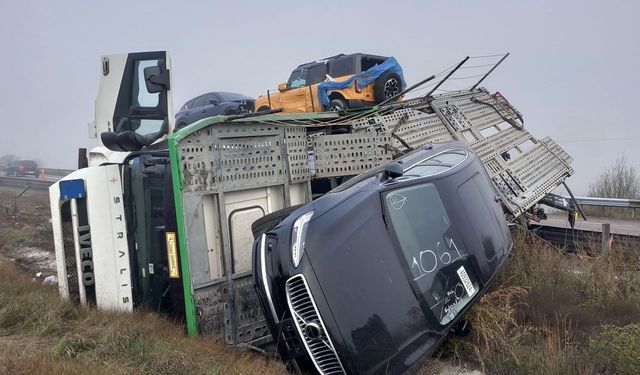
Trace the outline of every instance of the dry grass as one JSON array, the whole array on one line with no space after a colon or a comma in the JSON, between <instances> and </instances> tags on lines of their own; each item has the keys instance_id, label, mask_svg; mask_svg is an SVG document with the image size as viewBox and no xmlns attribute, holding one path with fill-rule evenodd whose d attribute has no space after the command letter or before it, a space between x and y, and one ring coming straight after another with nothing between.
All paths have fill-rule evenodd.
<instances>
[{"instance_id":1,"label":"dry grass","mask_svg":"<svg viewBox=\"0 0 640 375\"><path fill-rule=\"evenodd\" d=\"M640 325L640 275L639 248L634 252L613 250L607 259L577 254L569 255L521 232L515 238L513 253L500 273L490 292L470 312L468 317L474 328L471 335L464 338L451 338L438 354L460 363L474 363L488 374L570 374L611 373L640 373Z\"/></svg>"},{"instance_id":2,"label":"dry grass","mask_svg":"<svg viewBox=\"0 0 640 375\"><path fill-rule=\"evenodd\" d=\"M74 306L58 297L57 289L41 286L4 258L0 258L0 373L91 373L102 374L149 373L276 374L287 373L283 364L243 350L227 348L223 345L204 338L189 338L185 336L182 328L154 315L139 313L132 314L104 312Z\"/></svg>"}]
</instances>

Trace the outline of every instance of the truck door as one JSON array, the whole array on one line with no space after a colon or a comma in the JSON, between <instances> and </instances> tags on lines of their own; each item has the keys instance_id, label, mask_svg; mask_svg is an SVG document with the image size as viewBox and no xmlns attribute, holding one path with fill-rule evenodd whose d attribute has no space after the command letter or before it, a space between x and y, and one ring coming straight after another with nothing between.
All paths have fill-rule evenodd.
<instances>
[{"instance_id":1,"label":"truck door","mask_svg":"<svg viewBox=\"0 0 640 375\"><path fill-rule=\"evenodd\" d=\"M126 156L122 152L136 151L165 139L173 131L174 125L173 105L171 91L170 60L165 51L156 51L102 56L101 65L101 80L95 104L95 120L89 127L90 137L99 138L101 146L89 152L89 165L93 166L108 162L112 153L119 158L118 163Z\"/></svg>"}]
</instances>

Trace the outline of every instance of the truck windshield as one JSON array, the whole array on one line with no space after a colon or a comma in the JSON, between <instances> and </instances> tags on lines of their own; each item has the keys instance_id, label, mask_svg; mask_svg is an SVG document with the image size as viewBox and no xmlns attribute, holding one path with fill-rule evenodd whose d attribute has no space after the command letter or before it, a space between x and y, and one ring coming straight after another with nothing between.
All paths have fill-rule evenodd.
<instances>
[{"instance_id":1,"label":"truck windshield","mask_svg":"<svg viewBox=\"0 0 640 375\"><path fill-rule=\"evenodd\" d=\"M401 252L409 270L412 287L428 312L442 325L448 324L479 290L478 284L468 261L468 253L463 247L459 236L450 218L436 187L432 182L396 189L383 193L385 211L400 246Z\"/></svg>"}]
</instances>

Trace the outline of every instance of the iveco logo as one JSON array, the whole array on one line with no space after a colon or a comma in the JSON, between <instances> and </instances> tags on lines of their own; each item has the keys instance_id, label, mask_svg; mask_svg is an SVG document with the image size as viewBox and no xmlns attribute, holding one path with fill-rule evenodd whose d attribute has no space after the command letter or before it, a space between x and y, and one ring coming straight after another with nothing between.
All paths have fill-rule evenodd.
<instances>
[{"instance_id":1,"label":"iveco logo","mask_svg":"<svg viewBox=\"0 0 640 375\"><path fill-rule=\"evenodd\" d=\"M307 324L305 328L304 329L305 335L308 339L313 340L319 339L320 338L322 334L322 330L319 324L315 322L310 322L312 323Z\"/></svg>"},{"instance_id":2,"label":"iveco logo","mask_svg":"<svg viewBox=\"0 0 640 375\"><path fill-rule=\"evenodd\" d=\"M91 241L91 236L89 224L84 226L79 226L78 229L80 252L82 277L82 281L85 286L93 285L95 281L94 277L93 268Z\"/></svg>"}]
</instances>

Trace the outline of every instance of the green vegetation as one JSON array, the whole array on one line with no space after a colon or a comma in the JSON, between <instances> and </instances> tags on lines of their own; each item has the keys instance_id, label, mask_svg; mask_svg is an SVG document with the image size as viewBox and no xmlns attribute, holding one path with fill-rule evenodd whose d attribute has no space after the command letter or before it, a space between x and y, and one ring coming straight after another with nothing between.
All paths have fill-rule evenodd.
<instances>
[{"instance_id":1,"label":"green vegetation","mask_svg":"<svg viewBox=\"0 0 640 375\"><path fill-rule=\"evenodd\" d=\"M470 312L468 317L473 327L471 334L464 338L452 337L436 355L459 363L472 364L491 374L581 374L602 373L639 374L640 369L640 264L637 249L613 248L609 258L598 258L577 254L566 254L524 233L516 236L512 254L489 292Z\"/></svg>"}]
</instances>

